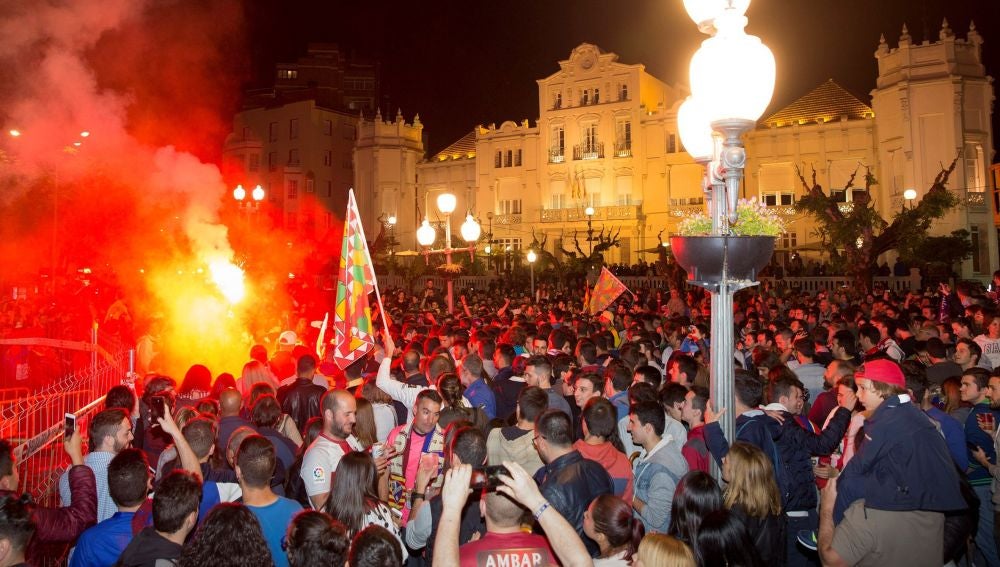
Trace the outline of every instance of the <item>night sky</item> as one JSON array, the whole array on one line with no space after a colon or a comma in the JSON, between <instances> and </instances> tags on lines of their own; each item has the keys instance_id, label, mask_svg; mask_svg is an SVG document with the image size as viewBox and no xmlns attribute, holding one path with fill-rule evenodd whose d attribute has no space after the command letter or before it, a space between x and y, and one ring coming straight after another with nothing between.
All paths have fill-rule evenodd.
<instances>
[{"instance_id":1,"label":"night sky","mask_svg":"<svg viewBox=\"0 0 1000 567\"><path fill-rule=\"evenodd\" d=\"M257 0L246 4L253 85L269 84L275 63L295 61L311 41L332 42L382 63L383 113L391 117L400 107L408 122L418 112L429 137L429 154L443 148L479 124L538 119L537 80L553 74L574 47L586 41L618 55L620 63L643 63L649 73L669 84L687 84L687 64L703 38L684 11L682 0L509 0L502 2L352 2L324 0ZM942 18L946 16L957 37L964 38L971 18L984 39L984 60L988 75L1000 74L1000 0L753 0L748 11L748 33L759 36L775 53L778 69L777 87L769 114L801 96L831 77L868 104L878 71L873 54L883 32L891 48L896 46L902 25L906 23L915 43L928 36L936 41ZM994 111L994 132L999 127Z\"/></svg>"}]
</instances>

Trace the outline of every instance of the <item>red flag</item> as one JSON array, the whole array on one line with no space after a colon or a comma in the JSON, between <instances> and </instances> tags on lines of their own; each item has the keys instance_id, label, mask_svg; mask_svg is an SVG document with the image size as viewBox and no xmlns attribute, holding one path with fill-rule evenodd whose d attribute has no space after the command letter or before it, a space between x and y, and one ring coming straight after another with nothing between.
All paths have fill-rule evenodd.
<instances>
[{"instance_id":1,"label":"red flag","mask_svg":"<svg viewBox=\"0 0 1000 567\"><path fill-rule=\"evenodd\" d=\"M333 326L334 332L334 361L342 370L374 349L375 337L368 295L376 290L375 276L353 190L349 194L339 271Z\"/></svg>"},{"instance_id":2,"label":"red flag","mask_svg":"<svg viewBox=\"0 0 1000 567\"><path fill-rule=\"evenodd\" d=\"M624 292L630 290L604 266L602 270L596 283L589 302L589 310L592 315L603 310Z\"/></svg>"}]
</instances>

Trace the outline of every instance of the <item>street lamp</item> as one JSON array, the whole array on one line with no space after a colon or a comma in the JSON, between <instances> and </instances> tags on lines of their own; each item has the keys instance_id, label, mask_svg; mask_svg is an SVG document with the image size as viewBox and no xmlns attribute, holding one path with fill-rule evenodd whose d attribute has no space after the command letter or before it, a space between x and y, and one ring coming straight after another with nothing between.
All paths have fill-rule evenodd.
<instances>
[{"instance_id":1,"label":"street lamp","mask_svg":"<svg viewBox=\"0 0 1000 567\"><path fill-rule=\"evenodd\" d=\"M537 258L536 254L533 249L529 249L526 258L529 264L530 269L531 295L533 301L535 297L534 274L534 264Z\"/></svg>"},{"instance_id":2,"label":"street lamp","mask_svg":"<svg viewBox=\"0 0 1000 567\"><path fill-rule=\"evenodd\" d=\"M256 185L250 193L250 199L248 200L247 190L239 183L233 191L233 199L237 202L240 209L246 213L248 220L252 213L257 212L260 202L265 198L265 191L260 184Z\"/></svg>"},{"instance_id":3,"label":"street lamp","mask_svg":"<svg viewBox=\"0 0 1000 567\"><path fill-rule=\"evenodd\" d=\"M445 248L437 250L424 250L425 260L432 254L444 253L446 259L446 263L451 264L451 254L454 250L451 243L451 228L450 224L451 216L457 205L456 196L450 193L440 193L437 198L437 205L440 212L446 217L445 224ZM481 228L470 212L460 228L460 233L468 245L465 249L470 252L470 256L474 261L475 243L481 234ZM426 248L432 246L436 238L436 231L425 217L422 224L417 230L417 240L420 245ZM447 305L449 314L453 312L454 304L453 280L447 279Z\"/></svg>"},{"instance_id":4,"label":"street lamp","mask_svg":"<svg viewBox=\"0 0 1000 567\"><path fill-rule=\"evenodd\" d=\"M917 196L916 190L912 188L904 190L903 196L907 205L909 209L913 209L913 203Z\"/></svg>"},{"instance_id":5,"label":"street lamp","mask_svg":"<svg viewBox=\"0 0 1000 567\"><path fill-rule=\"evenodd\" d=\"M708 198L712 221L712 236L730 235L729 225L737 219L738 194L747 155L740 136L753 127L770 102L774 88L776 68L773 54L758 38L744 33L748 21L744 15L750 0L684 0L686 9L701 31L712 36L704 41L690 61L691 95L678 110L678 127L685 147L695 160L706 167L703 188ZM735 441L734 408L735 404L733 356L734 346L733 317L733 293L757 282L739 281L726 277L710 286L712 343L711 355L711 396L717 408L730 408L719 418L723 431L730 441Z\"/></svg>"}]
</instances>

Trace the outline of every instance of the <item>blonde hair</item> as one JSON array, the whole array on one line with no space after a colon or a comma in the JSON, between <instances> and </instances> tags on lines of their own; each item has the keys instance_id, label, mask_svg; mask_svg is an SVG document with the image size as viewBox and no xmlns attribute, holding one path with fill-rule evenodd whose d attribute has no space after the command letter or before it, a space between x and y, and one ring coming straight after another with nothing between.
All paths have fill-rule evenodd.
<instances>
[{"instance_id":1,"label":"blonde hair","mask_svg":"<svg viewBox=\"0 0 1000 567\"><path fill-rule=\"evenodd\" d=\"M254 384L263 382L268 384L277 390L277 382L273 374L268 366L256 360L251 360L244 365L242 371L241 376L236 382L242 396L246 398Z\"/></svg>"},{"instance_id":2,"label":"blonde hair","mask_svg":"<svg viewBox=\"0 0 1000 567\"><path fill-rule=\"evenodd\" d=\"M729 483L724 493L724 501L727 509L739 505L748 516L761 518L771 515L779 515L781 511L781 498L772 463L760 448L745 442L734 442L726 456L729 472Z\"/></svg>"},{"instance_id":3,"label":"blonde hair","mask_svg":"<svg viewBox=\"0 0 1000 567\"><path fill-rule=\"evenodd\" d=\"M353 433L356 439L366 448L371 447L377 440L376 426L374 417L373 406L366 398L356 398L356 422L353 429Z\"/></svg>"},{"instance_id":4,"label":"blonde hair","mask_svg":"<svg viewBox=\"0 0 1000 567\"><path fill-rule=\"evenodd\" d=\"M636 559L641 562L644 567L697 567L691 549L685 544L672 536L663 534L647 534L642 540L638 548Z\"/></svg>"}]
</instances>

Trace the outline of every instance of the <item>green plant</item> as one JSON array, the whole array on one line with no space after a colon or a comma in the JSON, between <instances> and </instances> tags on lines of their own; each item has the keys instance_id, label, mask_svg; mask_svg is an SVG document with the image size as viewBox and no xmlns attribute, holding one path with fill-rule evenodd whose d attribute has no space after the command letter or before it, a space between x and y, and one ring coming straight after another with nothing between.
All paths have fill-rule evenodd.
<instances>
[{"instance_id":1,"label":"green plant","mask_svg":"<svg viewBox=\"0 0 1000 567\"><path fill-rule=\"evenodd\" d=\"M737 236L777 236L786 231L785 221L773 210L755 199L739 199L737 210L737 222L729 224L729 234ZM710 235L712 228L712 222L710 217L702 212L687 216L679 225L679 234L686 236Z\"/></svg>"}]
</instances>

